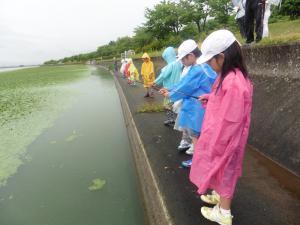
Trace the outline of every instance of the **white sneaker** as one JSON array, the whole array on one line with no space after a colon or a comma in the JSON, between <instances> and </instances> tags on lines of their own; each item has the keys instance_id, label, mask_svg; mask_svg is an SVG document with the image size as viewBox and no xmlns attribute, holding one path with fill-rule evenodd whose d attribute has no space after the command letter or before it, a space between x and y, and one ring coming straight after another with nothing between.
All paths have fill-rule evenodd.
<instances>
[{"instance_id":1,"label":"white sneaker","mask_svg":"<svg viewBox=\"0 0 300 225\"><path fill-rule=\"evenodd\" d=\"M203 195L200 196L201 200L209 204L211 204L215 205L219 203L220 201L220 197L216 191L215 193L214 189L211 194Z\"/></svg>"},{"instance_id":2,"label":"white sneaker","mask_svg":"<svg viewBox=\"0 0 300 225\"><path fill-rule=\"evenodd\" d=\"M224 215L220 210L219 205L217 205L212 208L206 207L201 207L201 212L203 216L207 219L211 221L216 222L221 225L232 225L232 220L233 216L231 214L229 215Z\"/></svg>"},{"instance_id":3,"label":"white sneaker","mask_svg":"<svg viewBox=\"0 0 300 225\"><path fill-rule=\"evenodd\" d=\"M183 146L186 141L182 139L180 142L179 146L178 147L178 148L182 146L182 144Z\"/></svg>"},{"instance_id":4,"label":"white sneaker","mask_svg":"<svg viewBox=\"0 0 300 225\"><path fill-rule=\"evenodd\" d=\"M184 140L181 140L180 145L178 147L179 152L180 151L184 151L190 148L191 144Z\"/></svg>"},{"instance_id":5,"label":"white sneaker","mask_svg":"<svg viewBox=\"0 0 300 225\"><path fill-rule=\"evenodd\" d=\"M194 147L192 143L190 147L185 153L189 155L193 155L194 153Z\"/></svg>"}]
</instances>

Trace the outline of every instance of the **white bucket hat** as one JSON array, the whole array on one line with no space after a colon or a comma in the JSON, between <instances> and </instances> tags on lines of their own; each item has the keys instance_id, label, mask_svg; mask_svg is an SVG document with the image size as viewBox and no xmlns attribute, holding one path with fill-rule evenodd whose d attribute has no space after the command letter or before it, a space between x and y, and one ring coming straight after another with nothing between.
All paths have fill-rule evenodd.
<instances>
[{"instance_id":1,"label":"white bucket hat","mask_svg":"<svg viewBox=\"0 0 300 225\"><path fill-rule=\"evenodd\" d=\"M197 43L193 40L189 39L190 40L187 40L183 42L182 43L179 47L178 50L177 60L181 60L184 57L190 53L198 47Z\"/></svg>"},{"instance_id":2,"label":"white bucket hat","mask_svg":"<svg viewBox=\"0 0 300 225\"><path fill-rule=\"evenodd\" d=\"M233 33L227 30L223 29L224 30L220 30L213 32L208 36L206 38L203 42L201 46L201 50L202 54L197 61L198 65L206 62L212 58L214 56L219 54L224 51L229 47L236 41L237 41Z\"/></svg>"}]
</instances>

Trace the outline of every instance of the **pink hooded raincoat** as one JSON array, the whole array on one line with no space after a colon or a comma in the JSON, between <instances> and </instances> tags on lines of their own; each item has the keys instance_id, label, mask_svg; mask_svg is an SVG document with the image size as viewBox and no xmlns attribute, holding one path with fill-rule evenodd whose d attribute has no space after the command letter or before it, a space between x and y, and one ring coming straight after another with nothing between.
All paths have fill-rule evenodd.
<instances>
[{"instance_id":1,"label":"pink hooded raincoat","mask_svg":"<svg viewBox=\"0 0 300 225\"><path fill-rule=\"evenodd\" d=\"M198 188L198 193L203 194L209 189L213 189L223 197L228 198L232 198L238 178L242 175L242 163L244 156L244 152L248 137L250 122L250 117L252 105L252 99L253 87L249 79L245 79L241 71L236 69L235 72L230 72L223 81L222 85L216 93L216 90L219 82L217 78L210 95L206 95L209 99L206 107L206 111L200 137L195 148L190 175L190 179Z\"/></svg>"}]
</instances>

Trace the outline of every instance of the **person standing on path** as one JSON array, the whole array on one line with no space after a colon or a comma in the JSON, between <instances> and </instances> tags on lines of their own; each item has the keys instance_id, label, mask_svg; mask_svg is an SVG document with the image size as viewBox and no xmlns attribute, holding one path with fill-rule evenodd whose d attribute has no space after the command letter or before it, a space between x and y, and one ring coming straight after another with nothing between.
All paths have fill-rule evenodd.
<instances>
[{"instance_id":1,"label":"person standing on path","mask_svg":"<svg viewBox=\"0 0 300 225\"><path fill-rule=\"evenodd\" d=\"M143 63L141 67L141 74L143 78L144 87L146 88L146 93L144 97L154 97L153 94L152 86L155 79L155 75L153 62L151 61L150 56L146 53L144 53L142 57Z\"/></svg>"},{"instance_id":2,"label":"person standing on path","mask_svg":"<svg viewBox=\"0 0 300 225\"><path fill-rule=\"evenodd\" d=\"M121 61L121 65L120 72L121 73L123 78L126 78L125 72L125 68L127 64L127 63L126 59L122 59Z\"/></svg>"},{"instance_id":3,"label":"person standing on path","mask_svg":"<svg viewBox=\"0 0 300 225\"><path fill-rule=\"evenodd\" d=\"M269 37L269 26L268 28L269 19L271 15L271 6L273 5L277 6L281 4L281 0L267 0L265 3L265 10L263 22L263 33L262 37L264 38Z\"/></svg>"},{"instance_id":4,"label":"person standing on path","mask_svg":"<svg viewBox=\"0 0 300 225\"><path fill-rule=\"evenodd\" d=\"M139 81L139 75L138 71L133 62L131 58L129 59L128 60L129 65L128 69L129 79L129 83L130 85L134 85L135 87L136 83L135 81Z\"/></svg>"},{"instance_id":5,"label":"person standing on path","mask_svg":"<svg viewBox=\"0 0 300 225\"><path fill-rule=\"evenodd\" d=\"M215 190L211 194L201 195L201 200L209 204L215 204L214 208L206 207L201 207L201 213L205 218L223 225L232 225L231 204L237 182L242 173L242 165L244 154L249 132L252 103L253 86L249 78L240 46L233 34L227 30L219 30L210 34L204 41L201 47L202 54L197 63L202 63L206 62L219 74L210 94L200 96L199 99L206 107L206 111L200 137L196 145L190 173L190 180L197 186L199 194L204 194L209 189Z\"/></svg>"},{"instance_id":6,"label":"person standing on path","mask_svg":"<svg viewBox=\"0 0 300 225\"><path fill-rule=\"evenodd\" d=\"M179 131L182 132L182 137L179 145L177 149L178 149L179 152L183 152L184 150L186 154L190 153L193 154L193 147L192 140L188 133L188 130L179 126L179 115L181 110L182 104L182 99L177 101L172 105L172 109L177 115L174 126L174 129ZM180 76L180 80L187 75L188 71L190 70L191 66L184 66L184 67Z\"/></svg>"},{"instance_id":7,"label":"person standing on path","mask_svg":"<svg viewBox=\"0 0 300 225\"><path fill-rule=\"evenodd\" d=\"M245 12L246 0L240 0L236 1L232 0L233 5L236 7L237 11L235 18L239 28L240 33L242 38L246 38L245 25Z\"/></svg>"},{"instance_id":8,"label":"person standing on path","mask_svg":"<svg viewBox=\"0 0 300 225\"><path fill-rule=\"evenodd\" d=\"M180 75L182 71L182 64L178 61L176 59L176 52L174 48L170 46L164 50L162 54L162 58L167 62L166 66L162 68L161 72L158 77L154 82L153 86L157 85L162 86L167 89L169 89L179 82L180 78ZM170 125L175 124L176 115L177 114L173 112L172 108L172 104L174 104L170 101L169 97L165 97L164 100L164 106L166 113L167 120L163 122L166 126Z\"/></svg>"},{"instance_id":9,"label":"person standing on path","mask_svg":"<svg viewBox=\"0 0 300 225\"><path fill-rule=\"evenodd\" d=\"M213 82L212 77L216 78L216 74L209 65L205 63L202 65L197 65L197 58L199 58L201 54L197 44L194 40L186 40L179 46L178 51L178 60L181 60L184 66L188 67L191 66L188 72L185 77L183 77L181 81L170 89L161 88L160 93L166 97L169 97L172 102L175 102L182 99L182 105L181 109L179 113L179 126L187 130L189 135L192 140L194 146L198 138L199 138L202 125L202 121L204 116L205 110L201 105L199 101L192 96L199 96L203 94L210 93L212 84ZM211 76L206 76L208 72Z\"/></svg>"},{"instance_id":10,"label":"person standing on path","mask_svg":"<svg viewBox=\"0 0 300 225\"><path fill-rule=\"evenodd\" d=\"M263 33L263 22L265 7L265 1L267 0L246 0L245 19L246 42L248 44L252 43L254 40L254 20L255 22L255 29L256 37L255 41L257 42L261 41Z\"/></svg>"}]
</instances>

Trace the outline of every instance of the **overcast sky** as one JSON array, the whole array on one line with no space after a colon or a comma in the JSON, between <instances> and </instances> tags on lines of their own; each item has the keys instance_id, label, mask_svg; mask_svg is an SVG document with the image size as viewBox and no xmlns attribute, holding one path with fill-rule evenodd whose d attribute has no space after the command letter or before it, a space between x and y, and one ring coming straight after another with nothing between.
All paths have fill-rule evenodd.
<instances>
[{"instance_id":1,"label":"overcast sky","mask_svg":"<svg viewBox=\"0 0 300 225\"><path fill-rule=\"evenodd\" d=\"M133 29L145 21L144 14L146 6L151 8L161 0L56 0L0 0L0 66L25 64L33 64L42 63L47 60L52 59L57 59L80 53L84 53L96 50L98 46L105 44L119 37L133 34Z\"/></svg>"}]
</instances>

